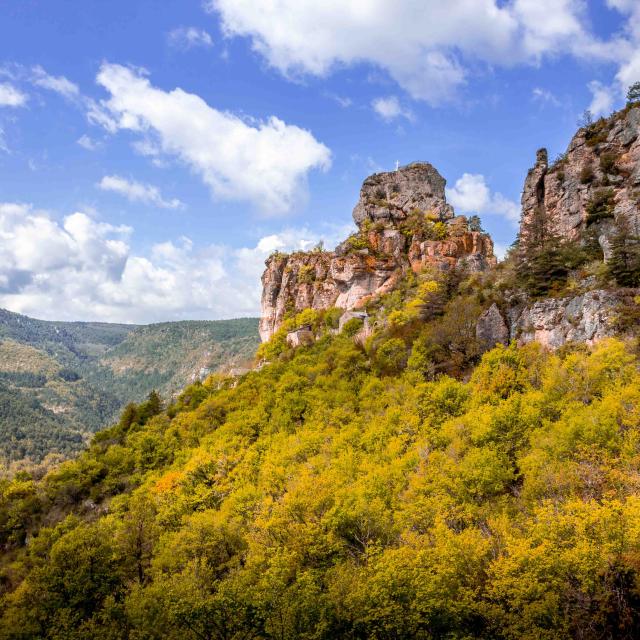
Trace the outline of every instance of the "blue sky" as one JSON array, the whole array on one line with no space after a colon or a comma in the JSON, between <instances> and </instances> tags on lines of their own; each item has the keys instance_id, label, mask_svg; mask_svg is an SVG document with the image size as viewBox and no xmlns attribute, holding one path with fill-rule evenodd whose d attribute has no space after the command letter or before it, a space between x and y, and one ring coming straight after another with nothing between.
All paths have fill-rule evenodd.
<instances>
[{"instance_id":1,"label":"blue sky","mask_svg":"<svg viewBox=\"0 0 640 640\"><path fill-rule=\"evenodd\" d=\"M307 248L323 238L329 246L347 235L361 182L368 174L420 159L432 162L448 181L449 198L459 213L478 212L500 251L515 239L521 185L539 146L547 146L552 157L564 150L584 109L605 115L623 105L625 88L640 77L640 3L635 0L452 0L448 2L401 0L279 0L111 0L3 0L0 13L0 306L41 318L144 322L189 318L218 318L259 314L260 275L264 259L273 249Z\"/></svg>"}]
</instances>

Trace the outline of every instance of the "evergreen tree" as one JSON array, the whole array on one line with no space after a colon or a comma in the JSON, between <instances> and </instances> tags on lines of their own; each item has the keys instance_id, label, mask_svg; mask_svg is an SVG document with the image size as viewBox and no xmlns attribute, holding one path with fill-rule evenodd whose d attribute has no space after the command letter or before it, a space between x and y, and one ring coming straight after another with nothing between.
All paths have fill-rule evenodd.
<instances>
[{"instance_id":1,"label":"evergreen tree","mask_svg":"<svg viewBox=\"0 0 640 640\"><path fill-rule=\"evenodd\" d=\"M627 102L631 104L631 103L635 103L640 102L640 82L635 82L628 88L627 97Z\"/></svg>"},{"instance_id":2,"label":"evergreen tree","mask_svg":"<svg viewBox=\"0 0 640 640\"><path fill-rule=\"evenodd\" d=\"M468 221L468 226L470 231L475 232L484 232L482 226L480 217L477 215L472 215Z\"/></svg>"},{"instance_id":3,"label":"evergreen tree","mask_svg":"<svg viewBox=\"0 0 640 640\"><path fill-rule=\"evenodd\" d=\"M617 224L616 232L611 239L610 245L611 251L611 256L608 262L608 270L610 274L615 280L618 285L626 287L635 287L640 286L640 238L630 232L628 222L624 219L620 219Z\"/></svg>"}]
</instances>

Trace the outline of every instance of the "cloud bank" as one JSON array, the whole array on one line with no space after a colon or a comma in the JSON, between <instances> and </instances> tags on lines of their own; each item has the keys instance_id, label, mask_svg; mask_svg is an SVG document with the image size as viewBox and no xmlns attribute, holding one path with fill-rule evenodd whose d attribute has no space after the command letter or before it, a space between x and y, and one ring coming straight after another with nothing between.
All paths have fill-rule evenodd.
<instances>
[{"instance_id":1,"label":"cloud bank","mask_svg":"<svg viewBox=\"0 0 640 640\"><path fill-rule=\"evenodd\" d=\"M208 0L205 7L219 15L226 37L249 37L253 48L273 67L289 77L304 74L324 76L339 68L365 62L374 65L385 72L412 97L436 105L454 97L458 89L467 82L473 63L506 67L521 64L537 65L544 57L567 54L580 59L622 62L629 54L631 37L615 36L605 42L592 33L583 0L451 0L444 2L437 0L398 0L392 3L385 0L362 2L358 0L285 0L263 3L258 12L252 0ZM632 0L609 0L610 7L618 11L637 13L637 3Z\"/></svg>"},{"instance_id":2,"label":"cloud bank","mask_svg":"<svg viewBox=\"0 0 640 640\"><path fill-rule=\"evenodd\" d=\"M132 202L138 202L168 209L177 209L186 206L178 199L174 198L170 200L165 200L162 196L159 189L152 185L129 180L116 175L104 176L97 185L101 190L114 192L123 196Z\"/></svg>"},{"instance_id":3,"label":"cloud bank","mask_svg":"<svg viewBox=\"0 0 640 640\"><path fill-rule=\"evenodd\" d=\"M58 223L48 212L20 203L0 203L0 307L44 319L95 320L142 323L175 319L208 319L259 315L261 290L260 279L265 260L275 249L283 251L309 249L320 240L318 233L305 229L286 229L259 239L253 247L232 248L222 244L210 244L198 249L189 238L156 243L145 255L131 249L132 228L125 226L116 226L99 221L84 212L73 212ZM337 228L328 239L334 241L345 232Z\"/></svg>"},{"instance_id":4,"label":"cloud bank","mask_svg":"<svg viewBox=\"0 0 640 640\"><path fill-rule=\"evenodd\" d=\"M487 184L484 176L480 174L474 174L464 173L456 182L453 188L446 188L447 199L454 207L457 213L466 214L496 215L502 217L516 227L520 217L520 207L515 203L499 193L492 193Z\"/></svg>"}]
</instances>

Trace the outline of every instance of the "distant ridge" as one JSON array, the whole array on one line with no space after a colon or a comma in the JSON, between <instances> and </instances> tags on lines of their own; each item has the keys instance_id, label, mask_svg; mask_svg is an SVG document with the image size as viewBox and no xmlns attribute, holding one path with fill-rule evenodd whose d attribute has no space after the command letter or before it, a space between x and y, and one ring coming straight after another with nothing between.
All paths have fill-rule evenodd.
<instances>
[{"instance_id":1,"label":"distant ridge","mask_svg":"<svg viewBox=\"0 0 640 640\"><path fill-rule=\"evenodd\" d=\"M182 321L140 325L97 322L71 322L39 320L0 308L0 457L7 464L22 460L40 462L49 454L70 455L81 449L92 433L110 423L127 402L142 400L151 390L156 389L167 399L185 385L214 371L245 362L252 357L258 344L258 318L211 321Z\"/></svg>"}]
</instances>

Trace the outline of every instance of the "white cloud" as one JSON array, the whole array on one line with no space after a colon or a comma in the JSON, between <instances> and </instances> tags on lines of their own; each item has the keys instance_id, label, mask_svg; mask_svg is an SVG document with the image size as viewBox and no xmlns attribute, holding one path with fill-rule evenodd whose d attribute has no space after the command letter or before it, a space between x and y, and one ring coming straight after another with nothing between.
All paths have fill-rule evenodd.
<instances>
[{"instance_id":1,"label":"white cloud","mask_svg":"<svg viewBox=\"0 0 640 640\"><path fill-rule=\"evenodd\" d=\"M111 94L109 99L93 106L88 117L112 132L122 129L133 131L147 141L152 137L156 147L166 156L177 157L199 175L217 198L249 201L265 212L280 213L299 205L305 190L307 173L313 169L327 169L331 161L331 151L308 131L285 123L273 115L267 121L248 122L233 114L216 110L198 96L177 88L169 92L153 87L143 72L112 64L103 64L96 80Z\"/></svg>"},{"instance_id":2,"label":"white cloud","mask_svg":"<svg viewBox=\"0 0 640 640\"><path fill-rule=\"evenodd\" d=\"M588 87L592 95L592 100L589 106L589 109L594 116L608 116L613 109L616 98L616 91L614 87L607 86L597 81L593 81L589 83Z\"/></svg>"},{"instance_id":3,"label":"white cloud","mask_svg":"<svg viewBox=\"0 0 640 640\"><path fill-rule=\"evenodd\" d=\"M68 99L74 99L78 98L80 94L78 86L63 76L53 76L49 74L40 66L36 66L32 68L32 74L31 81L38 86L55 92Z\"/></svg>"},{"instance_id":4,"label":"white cloud","mask_svg":"<svg viewBox=\"0 0 640 640\"><path fill-rule=\"evenodd\" d=\"M0 107L6 106L13 107L19 107L27 103L28 96L14 86L8 83L0 83Z\"/></svg>"},{"instance_id":5,"label":"white cloud","mask_svg":"<svg viewBox=\"0 0 640 640\"><path fill-rule=\"evenodd\" d=\"M180 27L170 31L167 37L170 45L177 48L185 50L197 47L203 47L208 48L214 45L211 36L204 30L194 27Z\"/></svg>"},{"instance_id":6,"label":"white cloud","mask_svg":"<svg viewBox=\"0 0 640 640\"><path fill-rule=\"evenodd\" d=\"M373 100L371 104L375 112L385 121L390 122L399 118L404 118L410 121L413 121L414 117L413 113L408 109L402 106L397 96L393 95L385 97L379 97Z\"/></svg>"},{"instance_id":7,"label":"white cloud","mask_svg":"<svg viewBox=\"0 0 640 640\"><path fill-rule=\"evenodd\" d=\"M535 87L532 91L532 95L533 99L541 103L545 104L549 104L556 107L561 105L561 103L554 94L550 90L539 87Z\"/></svg>"},{"instance_id":8,"label":"white cloud","mask_svg":"<svg viewBox=\"0 0 640 640\"><path fill-rule=\"evenodd\" d=\"M618 83L621 96L625 94L629 86L636 82L640 81L640 49L637 49L624 61L616 75L616 79ZM638 40L638 45L640 48L640 37Z\"/></svg>"},{"instance_id":9,"label":"white cloud","mask_svg":"<svg viewBox=\"0 0 640 640\"><path fill-rule=\"evenodd\" d=\"M580 58L611 60L621 46L617 41L602 42L590 31L582 0L451 0L444 2L437 0L398 0L392 3L382 0L324 0L281 0L262 4L258 11L253 0L208 0L205 6L219 14L225 35L249 37L255 50L272 66L288 76L307 74L323 76L342 66L369 63L385 72L414 98L437 104L452 98L459 87L465 83L469 65L475 60L490 65L537 64L543 56L567 53Z\"/></svg>"},{"instance_id":10,"label":"white cloud","mask_svg":"<svg viewBox=\"0 0 640 640\"><path fill-rule=\"evenodd\" d=\"M79 145L85 149L91 151L95 150L100 147L100 143L94 140L84 133L76 142Z\"/></svg>"},{"instance_id":11,"label":"white cloud","mask_svg":"<svg viewBox=\"0 0 640 640\"><path fill-rule=\"evenodd\" d=\"M179 199L164 200L158 188L152 185L131 181L117 175L103 176L98 186L101 190L115 192L125 197L132 202L140 202L163 208L174 209L185 207Z\"/></svg>"},{"instance_id":12,"label":"white cloud","mask_svg":"<svg viewBox=\"0 0 640 640\"><path fill-rule=\"evenodd\" d=\"M76 212L57 222L47 213L22 204L0 202L0 307L46 319L76 319L127 322L150 322L174 319L234 317L259 314L261 289L260 276L264 268L264 260L276 249L286 251L311 248L321 237L307 229L288 229L263 237L253 247L235 248L212 244L198 249L189 238L157 243L145 254L133 251L130 245L132 228L105 224L82 212ZM344 234L341 229L327 229L332 237Z\"/></svg>"},{"instance_id":13,"label":"white cloud","mask_svg":"<svg viewBox=\"0 0 640 640\"><path fill-rule=\"evenodd\" d=\"M453 188L446 188L447 199L454 207L458 213L467 214L481 214L498 215L504 218L514 225L518 224L520 216L520 209L517 204L499 193L491 193L483 175L464 173L456 182Z\"/></svg>"}]
</instances>

